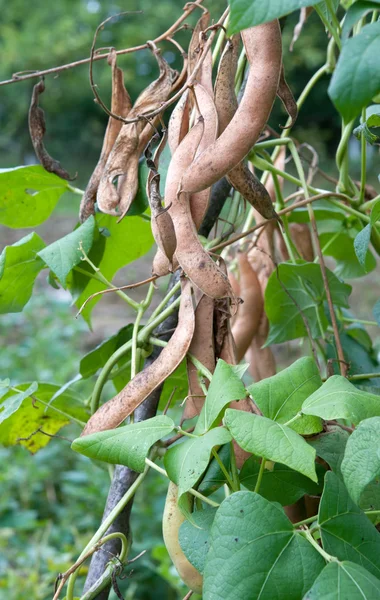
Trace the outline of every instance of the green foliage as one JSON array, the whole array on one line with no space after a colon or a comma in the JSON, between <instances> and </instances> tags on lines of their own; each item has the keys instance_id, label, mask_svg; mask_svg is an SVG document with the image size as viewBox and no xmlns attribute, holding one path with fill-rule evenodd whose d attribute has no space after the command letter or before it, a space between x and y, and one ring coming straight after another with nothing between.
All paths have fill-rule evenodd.
<instances>
[{"instance_id":1,"label":"green foliage","mask_svg":"<svg viewBox=\"0 0 380 600\"><path fill-rule=\"evenodd\" d=\"M344 600L348 598L351 600L378 600L380 597L380 581L365 569L359 565L348 561L330 562L322 571L315 581L310 591L304 596L304 600L322 600L328 597L330 600Z\"/></svg>"},{"instance_id":2,"label":"green foliage","mask_svg":"<svg viewBox=\"0 0 380 600\"><path fill-rule=\"evenodd\" d=\"M270 21L276 18L279 18L303 7L317 4L319 0L283 0L279 2L276 0L267 0L265 3L260 0L229 0L231 11L231 19L229 27L229 33L235 33L241 30Z\"/></svg>"},{"instance_id":3,"label":"green foliage","mask_svg":"<svg viewBox=\"0 0 380 600\"><path fill-rule=\"evenodd\" d=\"M179 533L179 542L182 549L188 560L197 570L203 574L206 559L209 549L209 538L211 527L215 518L216 508L208 507L205 509L194 513L192 517L192 522L186 521L181 525Z\"/></svg>"},{"instance_id":4,"label":"green foliage","mask_svg":"<svg viewBox=\"0 0 380 600\"><path fill-rule=\"evenodd\" d=\"M323 433L307 441L316 451L317 456L323 459L339 477L341 474L340 469L349 435L347 431L338 426L333 426L325 433Z\"/></svg>"},{"instance_id":5,"label":"green foliage","mask_svg":"<svg viewBox=\"0 0 380 600\"><path fill-rule=\"evenodd\" d=\"M243 449L271 461L283 464L303 474L316 482L317 478L315 470L315 450L310 447L302 437L289 428L271 420L254 414L249 414L233 409L227 409L224 419L226 425L233 437Z\"/></svg>"},{"instance_id":6,"label":"green foliage","mask_svg":"<svg viewBox=\"0 0 380 600\"><path fill-rule=\"evenodd\" d=\"M241 491L226 498L217 511L211 530L209 543L210 547L206 560L204 571L204 596L211 600L217 599L248 598L263 596L275 600L280 599L285 589L289 600L300 599L323 568L325 563L318 553L299 532L293 530L292 525L280 508L255 493Z\"/></svg>"},{"instance_id":7,"label":"green foliage","mask_svg":"<svg viewBox=\"0 0 380 600\"><path fill-rule=\"evenodd\" d=\"M174 428L174 422L168 417L164 415L160 415L139 423L134 423L118 429L109 431L104 431L78 438L72 443L72 449L94 459L104 461L113 464L121 464L127 466L137 472L143 472L145 465L145 458L148 456L151 446L159 440L170 433Z\"/></svg>"}]
</instances>

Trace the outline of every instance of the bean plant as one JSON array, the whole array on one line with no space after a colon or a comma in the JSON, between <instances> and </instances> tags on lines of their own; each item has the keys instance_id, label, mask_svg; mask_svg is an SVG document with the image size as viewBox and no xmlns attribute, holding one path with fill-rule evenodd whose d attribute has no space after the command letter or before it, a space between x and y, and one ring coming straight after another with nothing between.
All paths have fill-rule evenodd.
<instances>
[{"instance_id":1,"label":"bean plant","mask_svg":"<svg viewBox=\"0 0 380 600\"><path fill-rule=\"evenodd\" d=\"M189 594L211 600L380 599L380 368L367 327L380 325L380 300L366 320L358 319L352 306L350 280L365 294L360 278L375 271L380 248L380 196L366 165L369 145L377 152L380 122L380 4L378 0L230 0L211 15L205 0L188 3L165 33L134 48L96 50L98 32L112 26L111 17L97 27L88 60L90 84L97 104L109 117L99 160L85 190L78 189L70 173L48 153L43 105L51 74L77 67L77 62L37 72L17 74L0 85L18 84L36 78L29 111L29 132L39 164L2 170L0 177L0 223L10 228L33 228L48 220L61 196L70 191L78 198L79 221L75 229L47 245L37 233L31 232L3 250L0 260L0 313L21 312L31 298L37 276L44 270L52 287L70 291L79 317L90 327L92 311L106 293L116 294L134 313L134 319L81 358L76 376L62 386L49 382L11 380L5 372L0 383L0 442L6 446L20 444L34 454L56 437L62 440L62 452L78 452L109 467L112 478L102 522L69 570L58 575L52 598L107 599L111 589L122 599L118 581L127 574L133 583L133 561L138 560L133 543L132 503L150 470L157 471L169 484L162 520L164 544ZM323 172L312 139L302 144L297 138L296 117L322 80L328 80L328 98L341 121L341 136L336 145L334 173ZM313 27L323 27L326 34L325 60L295 100L286 80L284 62L291 60L291 50L282 44L281 29L292 12L300 13L292 42L293 47L314 12ZM158 75L136 99L129 96L117 55L148 49L157 63ZM152 274L132 284L118 287L112 282L117 271L141 257L152 257ZM97 86L94 63L103 60L110 64L111 100L108 104ZM277 345L299 344L301 356L285 369L277 365ZM348 148L353 137L360 140L360 180L353 177ZM182 59L182 69L174 70L162 56L161 43L170 43ZM280 125L271 123L270 116L277 95L289 117ZM78 433L70 448L58 434L70 422ZM91 384L91 398L84 402L75 386L85 379ZM91 560L84 590L75 583L81 566ZM133 288L144 289L141 301L134 300Z\"/></svg>"}]
</instances>

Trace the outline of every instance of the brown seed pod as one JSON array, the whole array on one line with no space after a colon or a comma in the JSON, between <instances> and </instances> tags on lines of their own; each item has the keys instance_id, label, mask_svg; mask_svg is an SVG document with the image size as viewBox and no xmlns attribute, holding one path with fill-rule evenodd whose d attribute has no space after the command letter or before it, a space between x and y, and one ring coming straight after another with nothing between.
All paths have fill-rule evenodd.
<instances>
[{"instance_id":1,"label":"brown seed pod","mask_svg":"<svg viewBox=\"0 0 380 600\"><path fill-rule=\"evenodd\" d=\"M168 489L163 516L162 524L163 528L163 537L166 548L173 563L181 579L194 593L202 593L203 577L188 560L184 554L179 543L178 535L180 527L186 519L180 510L177 503L178 497L178 487L170 481Z\"/></svg>"},{"instance_id":2,"label":"brown seed pod","mask_svg":"<svg viewBox=\"0 0 380 600\"><path fill-rule=\"evenodd\" d=\"M92 174L81 201L79 217L81 222L85 221L89 216L95 212L94 207L99 184L107 160L122 126L122 122L110 116L105 134L102 148L99 160ZM112 69L112 90L111 111L116 114L126 118L132 107L132 102L128 93L124 85L124 78L123 71L116 64L117 57L115 49L112 49L108 58L108 63Z\"/></svg>"},{"instance_id":3,"label":"brown seed pod","mask_svg":"<svg viewBox=\"0 0 380 600\"><path fill-rule=\"evenodd\" d=\"M251 67L244 94L241 102L232 120L214 144L210 145L193 163L184 174L182 182L182 191L192 193L203 190L210 186L239 164L255 144L269 116L277 92L282 60L281 35L278 20L245 30L241 33Z\"/></svg>"},{"instance_id":4,"label":"brown seed pod","mask_svg":"<svg viewBox=\"0 0 380 600\"><path fill-rule=\"evenodd\" d=\"M188 52L188 77L193 73L194 68L200 57L202 49L201 45L202 46L200 38L202 32L206 30L209 24L210 20L210 13L206 10L205 10L195 26L190 42Z\"/></svg>"},{"instance_id":5,"label":"brown seed pod","mask_svg":"<svg viewBox=\"0 0 380 600\"><path fill-rule=\"evenodd\" d=\"M251 266L246 253L239 253L238 258L240 281L240 296L244 302L238 306L236 319L232 326L232 333L236 346L236 355L237 363L241 361L249 347L253 338L257 333L262 315L264 302L261 287L256 273Z\"/></svg>"},{"instance_id":6,"label":"brown seed pod","mask_svg":"<svg viewBox=\"0 0 380 600\"><path fill-rule=\"evenodd\" d=\"M198 110L204 121L204 131L196 153L195 158L199 155L211 144L216 140L218 129L218 117L214 101L208 90L201 84L194 85L194 92L197 104ZM191 214L197 231L200 227L208 207L211 190L211 187L205 190L192 194L190 198L190 206Z\"/></svg>"},{"instance_id":7,"label":"brown seed pod","mask_svg":"<svg viewBox=\"0 0 380 600\"><path fill-rule=\"evenodd\" d=\"M70 177L69 173L63 168L59 162L51 157L46 150L43 141L46 131L45 113L39 105L39 97L45 90L45 84L43 79L33 87L33 89L28 118L29 122L29 130L32 143L36 154L39 161L45 170L67 180L73 180L74 178Z\"/></svg>"},{"instance_id":8,"label":"brown seed pod","mask_svg":"<svg viewBox=\"0 0 380 600\"><path fill-rule=\"evenodd\" d=\"M98 189L97 200L100 210L109 214L125 216L135 196L138 186L138 162L141 153L154 133L154 128L143 119L135 123L123 124L106 164ZM158 49L152 45L153 53L158 63L160 73L158 79L151 83L139 96L129 114L130 119L157 109L168 97L178 73L170 68L166 61L162 58ZM116 180L124 176L123 181L115 187Z\"/></svg>"},{"instance_id":9,"label":"brown seed pod","mask_svg":"<svg viewBox=\"0 0 380 600\"><path fill-rule=\"evenodd\" d=\"M171 153L173 155L175 151L187 133L188 133L189 128L190 108L189 101L190 90L186 90L176 105L169 120L168 131L168 142Z\"/></svg>"},{"instance_id":10,"label":"brown seed pod","mask_svg":"<svg viewBox=\"0 0 380 600\"><path fill-rule=\"evenodd\" d=\"M202 294L195 312L195 329L189 352L197 359L213 374L215 367L215 356L213 336L213 325L214 299ZM187 371L189 383L189 394L185 404L182 421L194 418L194 416L199 415L203 406L205 399L202 388L199 384L197 369L188 357L187 360Z\"/></svg>"},{"instance_id":11,"label":"brown seed pod","mask_svg":"<svg viewBox=\"0 0 380 600\"><path fill-rule=\"evenodd\" d=\"M301 257L308 262L312 262L315 256L312 241L311 232L307 223L291 223L289 226L290 235ZM283 260L289 260L289 254L282 236L280 234L279 241L279 249Z\"/></svg>"},{"instance_id":12,"label":"brown seed pod","mask_svg":"<svg viewBox=\"0 0 380 600\"><path fill-rule=\"evenodd\" d=\"M293 127L297 119L298 113L298 107L292 92L286 81L285 76L284 66L282 64L281 72L277 94L282 102L285 109L291 119L291 123L285 128L289 128Z\"/></svg>"},{"instance_id":13,"label":"brown seed pod","mask_svg":"<svg viewBox=\"0 0 380 600\"><path fill-rule=\"evenodd\" d=\"M124 388L121 392L101 406L88 421L81 435L86 435L115 428L119 425L146 399L148 395L167 379L172 372L176 369L188 352L194 331L195 321L191 286L189 281L183 282L177 329L155 362L136 375Z\"/></svg>"},{"instance_id":14,"label":"brown seed pod","mask_svg":"<svg viewBox=\"0 0 380 600\"><path fill-rule=\"evenodd\" d=\"M217 110L219 122L219 136L223 133L228 126L237 110L238 105L235 90L235 78L237 63L239 43L239 36L234 36L227 43L221 58L215 86L215 102ZM228 173L227 178L233 187L240 193L242 197L261 213L266 219L276 218L277 216L268 193L265 187L255 176L249 169L245 162L241 162Z\"/></svg>"},{"instance_id":15,"label":"brown seed pod","mask_svg":"<svg viewBox=\"0 0 380 600\"><path fill-rule=\"evenodd\" d=\"M152 263L152 275L156 275L162 277L174 272L179 268L179 264L174 254L170 262L163 252L158 248Z\"/></svg>"}]
</instances>

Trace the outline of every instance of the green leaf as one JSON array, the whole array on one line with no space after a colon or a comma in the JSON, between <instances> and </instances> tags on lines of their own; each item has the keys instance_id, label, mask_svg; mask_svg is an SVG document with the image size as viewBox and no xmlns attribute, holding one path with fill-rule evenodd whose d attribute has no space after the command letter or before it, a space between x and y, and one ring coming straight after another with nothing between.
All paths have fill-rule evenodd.
<instances>
[{"instance_id":1,"label":"green leaf","mask_svg":"<svg viewBox=\"0 0 380 600\"><path fill-rule=\"evenodd\" d=\"M187 438L182 442L170 448L166 453L164 459L165 466L170 480L178 485L178 499L197 483L197 482L206 469L209 463L211 450L216 446L225 444L231 441L231 435L224 427L219 427L207 432L204 436L193 438Z\"/></svg>"},{"instance_id":2,"label":"green leaf","mask_svg":"<svg viewBox=\"0 0 380 600\"><path fill-rule=\"evenodd\" d=\"M231 401L244 399L247 395L246 389L240 378L235 372L232 366L227 363L223 360L219 359L208 390L205 402L200 413L194 433L199 435L207 431L217 424L221 418L224 409Z\"/></svg>"},{"instance_id":3,"label":"green leaf","mask_svg":"<svg viewBox=\"0 0 380 600\"><path fill-rule=\"evenodd\" d=\"M119 347L123 345L132 338L133 329L133 325L130 324L120 329L115 335L110 337L97 346L83 357L80 362L79 371L84 379L88 378L97 373L105 364L110 357Z\"/></svg>"},{"instance_id":4,"label":"green leaf","mask_svg":"<svg viewBox=\"0 0 380 600\"><path fill-rule=\"evenodd\" d=\"M323 570L317 578L308 593L304 596L304 600L380 600L380 581L360 565L347 561L341 562L330 562Z\"/></svg>"},{"instance_id":5,"label":"green leaf","mask_svg":"<svg viewBox=\"0 0 380 600\"><path fill-rule=\"evenodd\" d=\"M319 371L312 357L303 357L284 370L251 386L247 389L264 416L280 423L285 423L294 417L300 410L305 399L322 385ZM317 433L322 430L322 424L319 418L303 417L289 426L299 433L306 435Z\"/></svg>"},{"instance_id":6,"label":"green leaf","mask_svg":"<svg viewBox=\"0 0 380 600\"><path fill-rule=\"evenodd\" d=\"M81 398L67 390L53 400L55 394L61 390L60 386L47 383L38 383L38 390L34 395L38 401L33 401L29 398L24 399L20 407L4 422L0 424L0 444L11 446L19 444L27 448L30 452L34 453L44 447L51 441L51 437L36 431L40 428L47 434L53 435L70 422L70 416L85 422L89 418ZM19 390L24 391L30 387L31 383L24 383L16 386ZM3 402L7 401L15 392L11 390L4 398ZM23 441L18 438L30 438ZM49 408L45 405L50 403Z\"/></svg>"},{"instance_id":7,"label":"green leaf","mask_svg":"<svg viewBox=\"0 0 380 600\"><path fill-rule=\"evenodd\" d=\"M315 449L317 455L327 462L331 469L340 477L341 473L340 469L349 435L347 431L338 426L331 426L327 432L319 435L314 438L307 440L310 445Z\"/></svg>"},{"instance_id":8,"label":"green leaf","mask_svg":"<svg viewBox=\"0 0 380 600\"><path fill-rule=\"evenodd\" d=\"M309 446L305 440L291 429L264 417L232 409L227 409L224 420L233 437L242 448L247 451L272 461L281 463L305 475L313 481L317 482L315 467L315 450Z\"/></svg>"},{"instance_id":9,"label":"green leaf","mask_svg":"<svg viewBox=\"0 0 380 600\"><path fill-rule=\"evenodd\" d=\"M340 337L345 359L350 365L350 373L357 375L378 372L380 367L374 357L374 354L371 343L368 349L368 340L363 334L360 338L358 334L358 329L347 328L344 333L340 332ZM374 392L373 388L380 388L380 378L371 378L369 379L363 379L355 381L356 386L365 391ZM333 343L329 343L326 348L328 359L334 359L338 358L334 340L330 340ZM339 364L334 360L334 373L339 374ZM366 347L362 344L366 342ZM354 334L351 336L351 331Z\"/></svg>"},{"instance_id":10,"label":"green leaf","mask_svg":"<svg viewBox=\"0 0 380 600\"><path fill-rule=\"evenodd\" d=\"M165 381L163 389L160 397L159 408L163 410L167 404L171 397L171 406L174 406L178 402L182 402L184 398L186 398L188 394L188 381L186 359L184 359L177 368Z\"/></svg>"},{"instance_id":11,"label":"green leaf","mask_svg":"<svg viewBox=\"0 0 380 600\"><path fill-rule=\"evenodd\" d=\"M325 420L344 419L348 420L356 425L362 420L374 416L380 416L380 397L358 389L345 378L339 375L334 375L327 380L324 384L305 401L302 407L302 413L310 415L318 416Z\"/></svg>"},{"instance_id":12,"label":"green leaf","mask_svg":"<svg viewBox=\"0 0 380 600\"><path fill-rule=\"evenodd\" d=\"M38 388L38 384L34 381L26 390L18 393L17 392L7 398L0 406L0 424L7 419L14 413L17 411L25 399L30 397Z\"/></svg>"},{"instance_id":13,"label":"green leaf","mask_svg":"<svg viewBox=\"0 0 380 600\"><path fill-rule=\"evenodd\" d=\"M83 254L80 248L81 243L86 255L90 251L94 238L95 220L92 214L85 222L72 232L49 245L39 252L38 255L57 277L63 287L65 287L67 277L71 270L83 260Z\"/></svg>"},{"instance_id":14,"label":"green leaf","mask_svg":"<svg viewBox=\"0 0 380 600\"><path fill-rule=\"evenodd\" d=\"M279 502L281 505L286 506L294 503L306 494L317 495L322 492L323 486L313 482L307 477L283 465L275 464L273 470L265 470L262 477L259 491L260 495L272 502ZM240 483L245 486L248 490L254 491L257 481L260 468L260 464L256 456L251 456L244 464L239 474ZM322 480L325 471L321 466L322 472Z\"/></svg>"},{"instance_id":15,"label":"green leaf","mask_svg":"<svg viewBox=\"0 0 380 600\"><path fill-rule=\"evenodd\" d=\"M325 565L324 560L299 532L295 531L281 508L252 492L242 491L233 494L224 500L217 511L212 527L209 541L210 549L207 555L204 574L203 596L209 600L228 600L261 598L271 600L299 600L308 589Z\"/></svg>"},{"instance_id":16,"label":"green leaf","mask_svg":"<svg viewBox=\"0 0 380 600\"><path fill-rule=\"evenodd\" d=\"M368 484L380 474L380 417L374 417L363 421L359 425L353 432L348 440L343 461L341 467L344 481L352 499L358 504L362 493Z\"/></svg>"},{"instance_id":17,"label":"green leaf","mask_svg":"<svg viewBox=\"0 0 380 600\"><path fill-rule=\"evenodd\" d=\"M199 492L206 496L209 496L221 487L226 482L226 478L215 458L213 458L210 463L202 479L197 488ZM228 472L230 468L231 448L231 444L226 444L219 449L218 454L219 457Z\"/></svg>"},{"instance_id":18,"label":"green leaf","mask_svg":"<svg viewBox=\"0 0 380 600\"><path fill-rule=\"evenodd\" d=\"M187 520L183 522L179 530L178 538L181 547L185 555L189 561L199 572L203 574L206 558L209 548L209 538L211 527L215 517L216 509L208 506L206 509L192 513L192 522Z\"/></svg>"},{"instance_id":19,"label":"green leaf","mask_svg":"<svg viewBox=\"0 0 380 600\"><path fill-rule=\"evenodd\" d=\"M372 253L368 251L365 258L365 262L363 266L359 262L355 251L354 242L356 237L361 231L355 226L348 229L342 226L341 231L329 230L329 222L324 222L321 227L319 223L320 241L324 255L333 257L337 262L336 267L334 271L337 276L344 279L360 277L365 275L376 267L376 261Z\"/></svg>"},{"instance_id":20,"label":"green leaf","mask_svg":"<svg viewBox=\"0 0 380 600\"><path fill-rule=\"evenodd\" d=\"M320 9L327 21L332 22L332 17L330 12L326 4L326 2L322 1L324 2L320 2L317 4L317 8L321 8ZM339 6L340 1L338 0L331 0L330 3L334 11L335 14Z\"/></svg>"},{"instance_id":21,"label":"green leaf","mask_svg":"<svg viewBox=\"0 0 380 600\"><path fill-rule=\"evenodd\" d=\"M318 223L322 220L336 220L340 222L344 221L346 217L344 210L328 201L329 200L322 200L313 202L313 209ZM302 206L292 211L288 217L289 222L306 223L310 223L309 214L307 206Z\"/></svg>"},{"instance_id":22,"label":"green leaf","mask_svg":"<svg viewBox=\"0 0 380 600\"><path fill-rule=\"evenodd\" d=\"M96 220L99 230L107 229L110 234L108 238L101 234L93 245L89 257L100 270L103 275L110 281L118 270L146 253L152 245L154 240L151 231L150 223L139 217L132 217L124 218L119 224L114 217L103 214L96 214ZM68 286L75 299L76 306L80 308L85 300L94 293L104 289L104 284L79 273L73 271L68 280ZM101 296L98 296L89 302L82 312L83 318L90 324L90 314ZM93 274L93 270L83 262L81 268Z\"/></svg>"},{"instance_id":23,"label":"green leaf","mask_svg":"<svg viewBox=\"0 0 380 600\"><path fill-rule=\"evenodd\" d=\"M370 217L372 227L380 218L380 200L374 204L372 208Z\"/></svg>"},{"instance_id":24,"label":"green leaf","mask_svg":"<svg viewBox=\"0 0 380 600\"><path fill-rule=\"evenodd\" d=\"M325 477L325 486L320 503L318 519L324 550L340 560L349 560L359 564L376 576L380 577L380 535L363 512L353 502L349 496L344 484L333 472L329 471Z\"/></svg>"},{"instance_id":25,"label":"green leaf","mask_svg":"<svg viewBox=\"0 0 380 600\"><path fill-rule=\"evenodd\" d=\"M13 228L35 227L44 222L50 215L63 193L68 190L68 182L55 175L46 171L42 166L24 166L0 171L0 224Z\"/></svg>"},{"instance_id":26,"label":"green leaf","mask_svg":"<svg viewBox=\"0 0 380 600\"><path fill-rule=\"evenodd\" d=\"M277 270L272 273L267 285L265 295L265 308L270 324L270 330L266 345L282 342L306 336L307 332L300 311L308 321L313 339L321 336L319 321L324 331L327 329L328 323L323 307L325 299L325 290L319 265L300 261L296 264L288 263L281 263ZM348 307L347 300L352 287L341 282L332 272L327 269L327 275L334 304L339 306Z\"/></svg>"},{"instance_id":27,"label":"green leaf","mask_svg":"<svg viewBox=\"0 0 380 600\"><path fill-rule=\"evenodd\" d=\"M317 4L321 0L265 0L265 3L261 0L229 0L231 11L230 21L228 29L228 35L236 33L244 29L270 21L274 19L282 17L300 8Z\"/></svg>"},{"instance_id":28,"label":"green leaf","mask_svg":"<svg viewBox=\"0 0 380 600\"><path fill-rule=\"evenodd\" d=\"M8 377L7 379L1 380L0 381L0 399L6 394L7 394L10 388L10 380Z\"/></svg>"},{"instance_id":29,"label":"green leaf","mask_svg":"<svg viewBox=\"0 0 380 600\"><path fill-rule=\"evenodd\" d=\"M21 312L31 296L35 280L38 274L44 267L42 260L36 255L45 245L41 238L34 232L20 240L11 246L6 246L3 250L0 256L0 314L8 313Z\"/></svg>"},{"instance_id":30,"label":"green leaf","mask_svg":"<svg viewBox=\"0 0 380 600\"><path fill-rule=\"evenodd\" d=\"M329 94L331 99L347 124L354 119L367 104L371 101L374 96L380 92L380 65L378 59L380 51L380 22L376 22L363 27L359 34L345 42L330 83Z\"/></svg>"},{"instance_id":31,"label":"green leaf","mask_svg":"<svg viewBox=\"0 0 380 600\"><path fill-rule=\"evenodd\" d=\"M104 431L78 438L73 442L71 446L73 450L91 458L113 464L117 464L124 465L137 472L143 472L145 467L145 459L148 455L151 447L159 440L170 433L175 428L174 421L165 415L160 415L141 422L135 423L118 428L114 430Z\"/></svg>"},{"instance_id":32,"label":"green leaf","mask_svg":"<svg viewBox=\"0 0 380 600\"><path fill-rule=\"evenodd\" d=\"M349 9L345 17L342 30L342 41L345 42L348 38L350 34L352 29L357 22L362 17L366 15L372 10L378 10L380 7L380 0L359 0L352 5Z\"/></svg>"},{"instance_id":33,"label":"green leaf","mask_svg":"<svg viewBox=\"0 0 380 600\"><path fill-rule=\"evenodd\" d=\"M354 243L355 252L358 259L361 265L365 266L366 257L370 241L371 233L371 225L369 222L356 237Z\"/></svg>"}]
</instances>

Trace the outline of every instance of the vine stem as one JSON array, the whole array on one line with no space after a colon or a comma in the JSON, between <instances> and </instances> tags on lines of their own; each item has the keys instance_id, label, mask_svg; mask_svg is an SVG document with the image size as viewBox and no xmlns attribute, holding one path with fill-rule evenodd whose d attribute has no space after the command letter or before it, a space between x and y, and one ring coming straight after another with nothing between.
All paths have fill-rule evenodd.
<instances>
[{"instance_id":1,"label":"vine stem","mask_svg":"<svg viewBox=\"0 0 380 600\"><path fill-rule=\"evenodd\" d=\"M32 72L24 75L18 76L13 75L12 79L1 81L0 86L8 85L14 83L63 71L86 64L90 64L90 57L48 69ZM196 8L202 8L201 5L204 0L196 0L193 2L189 2L184 9L184 14L179 17L175 23L165 32L153 40L154 43L158 43L165 40L170 37ZM149 48L147 43L137 46L116 51L116 55L124 55ZM94 56L94 61L105 59L109 58L109 53L105 54L98 54Z\"/></svg>"},{"instance_id":2,"label":"vine stem","mask_svg":"<svg viewBox=\"0 0 380 600\"><path fill-rule=\"evenodd\" d=\"M230 475L214 447L213 449L212 447L212 454L219 466L226 479L227 482L231 490L234 492L238 491L233 480L231 479Z\"/></svg>"},{"instance_id":3,"label":"vine stem","mask_svg":"<svg viewBox=\"0 0 380 600\"><path fill-rule=\"evenodd\" d=\"M78 561L99 541L106 532L134 495L146 476L151 465L146 463L145 469L137 478L100 526L80 555ZM77 575L77 570L69 576L68 588L73 589ZM154 454L152 454L153 459Z\"/></svg>"},{"instance_id":4,"label":"vine stem","mask_svg":"<svg viewBox=\"0 0 380 600\"><path fill-rule=\"evenodd\" d=\"M361 173L360 194L359 198L360 200L360 204L363 204L365 197L366 176L367 162L367 144L363 131L361 134ZM366 107L362 111L362 122L365 123L366 119Z\"/></svg>"},{"instance_id":5,"label":"vine stem","mask_svg":"<svg viewBox=\"0 0 380 600\"><path fill-rule=\"evenodd\" d=\"M265 469L266 460L263 456L262 458L259 471L258 476L254 490L255 493L258 493L260 488L263 476Z\"/></svg>"},{"instance_id":6,"label":"vine stem","mask_svg":"<svg viewBox=\"0 0 380 600\"><path fill-rule=\"evenodd\" d=\"M311 203L309 203L308 208L309 216L312 229L315 246L318 254L321 271L324 286L332 324L337 351L340 367L341 375L345 377L347 373L348 366L346 362L340 338L337 320L333 304L331 292L328 279L326 267L321 248L317 226L313 208ZM309 199L309 192L304 172L300 158L294 142L292 140L289 144L289 149L291 153L300 179L303 187L305 199Z\"/></svg>"},{"instance_id":7,"label":"vine stem","mask_svg":"<svg viewBox=\"0 0 380 600\"><path fill-rule=\"evenodd\" d=\"M309 542L321 555L327 562L339 562L337 558L329 554L317 543L308 529L304 529L299 532L304 535Z\"/></svg>"},{"instance_id":8,"label":"vine stem","mask_svg":"<svg viewBox=\"0 0 380 600\"><path fill-rule=\"evenodd\" d=\"M219 507L219 504L215 502L209 498L205 496L196 490L191 488L187 491L195 497L215 508ZM169 477L165 469L162 468L148 458L146 458L145 461L147 465L155 470L164 476L169 479Z\"/></svg>"}]
</instances>

